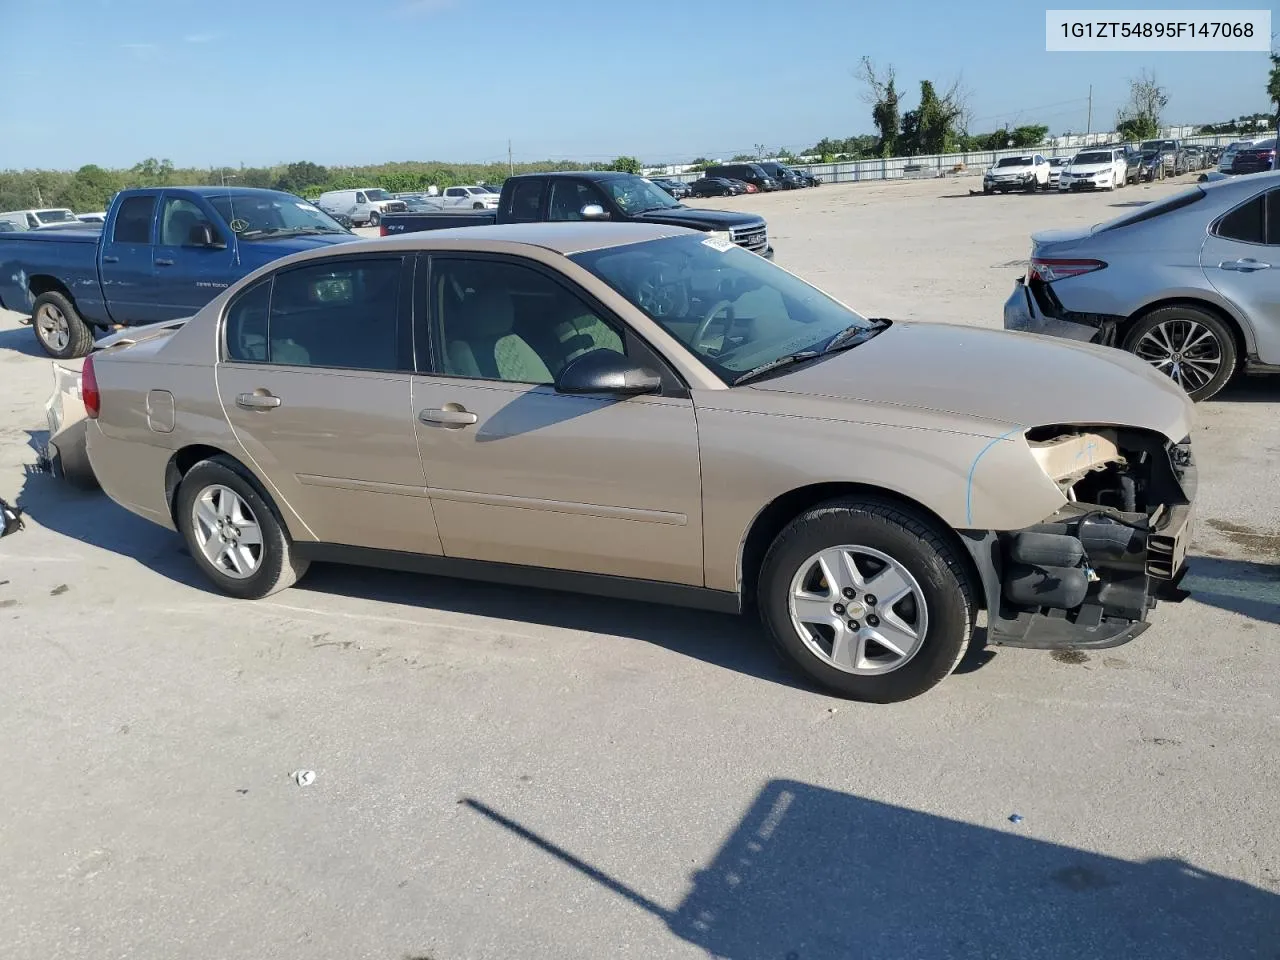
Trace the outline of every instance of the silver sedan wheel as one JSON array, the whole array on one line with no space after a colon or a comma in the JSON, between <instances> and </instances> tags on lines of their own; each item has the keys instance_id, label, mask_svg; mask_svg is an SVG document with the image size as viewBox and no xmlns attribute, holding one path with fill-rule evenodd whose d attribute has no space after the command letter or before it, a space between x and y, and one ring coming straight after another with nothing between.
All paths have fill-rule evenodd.
<instances>
[{"instance_id":1,"label":"silver sedan wheel","mask_svg":"<svg viewBox=\"0 0 1280 960\"><path fill-rule=\"evenodd\" d=\"M55 352L60 352L66 349L70 339L70 325L68 319L60 309L51 303L43 304L35 320L37 333L40 339Z\"/></svg>"},{"instance_id":2,"label":"silver sedan wheel","mask_svg":"<svg viewBox=\"0 0 1280 960\"><path fill-rule=\"evenodd\" d=\"M1219 373L1223 362L1222 346L1212 331L1194 319L1174 319L1160 322L1140 338L1133 348L1135 355L1171 378L1189 393L1202 389Z\"/></svg>"},{"instance_id":3,"label":"silver sedan wheel","mask_svg":"<svg viewBox=\"0 0 1280 960\"><path fill-rule=\"evenodd\" d=\"M236 580L250 578L261 566L263 555L263 538L261 528L251 508L234 490L222 485L210 485L195 498L192 508L192 530L198 547L211 565L221 574Z\"/></svg>"},{"instance_id":4,"label":"silver sedan wheel","mask_svg":"<svg viewBox=\"0 0 1280 960\"><path fill-rule=\"evenodd\" d=\"M872 548L855 545L841 545L822 550L803 563L792 580L788 600L793 627L811 652L824 662L840 670L857 675L882 675L902 667L920 650L928 629L928 611L920 586L908 570L890 556Z\"/></svg>"}]
</instances>

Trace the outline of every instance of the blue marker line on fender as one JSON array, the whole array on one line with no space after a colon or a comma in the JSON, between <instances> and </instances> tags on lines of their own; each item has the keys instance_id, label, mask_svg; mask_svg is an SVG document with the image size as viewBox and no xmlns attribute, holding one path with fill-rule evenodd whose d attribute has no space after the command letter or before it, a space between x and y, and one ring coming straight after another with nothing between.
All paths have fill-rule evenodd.
<instances>
[{"instance_id":1,"label":"blue marker line on fender","mask_svg":"<svg viewBox=\"0 0 1280 960\"><path fill-rule=\"evenodd\" d=\"M966 524L972 524L972 490L974 474L979 461L994 445L1006 439L1013 434L1026 428L1018 425L1000 436L991 440L979 453L975 458L968 472L966 496Z\"/></svg>"}]
</instances>

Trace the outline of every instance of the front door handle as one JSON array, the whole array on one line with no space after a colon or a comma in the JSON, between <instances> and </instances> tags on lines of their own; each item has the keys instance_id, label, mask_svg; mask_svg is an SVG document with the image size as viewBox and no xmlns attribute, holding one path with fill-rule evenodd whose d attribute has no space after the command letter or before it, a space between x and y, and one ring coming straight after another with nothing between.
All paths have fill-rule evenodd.
<instances>
[{"instance_id":1,"label":"front door handle","mask_svg":"<svg viewBox=\"0 0 1280 960\"><path fill-rule=\"evenodd\" d=\"M163 258L161 259L157 259L154 261L155 265L160 266L170 266L174 265L174 259Z\"/></svg>"},{"instance_id":2,"label":"front door handle","mask_svg":"<svg viewBox=\"0 0 1280 960\"><path fill-rule=\"evenodd\" d=\"M1271 264L1250 258L1245 258L1234 261L1223 262L1218 265L1221 269L1240 272L1250 272L1270 268Z\"/></svg>"},{"instance_id":3,"label":"front door handle","mask_svg":"<svg viewBox=\"0 0 1280 960\"><path fill-rule=\"evenodd\" d=\"M279 407L282 403L281 398L269 394L259 393L241 393L236 398L237 406L248 409L269 409Z\"/></svg>"},{"instance_id":4,"label":"front door handle","mask_svg":"<svg viewBox=\"0 0 1280 960\"><path fill-rule=\"evenodd\" d=\"M478 419L477 415L466 410L457 404L450 404L443 408L424 409L420 412L419 419L425 423L439 424L451 427L459 427L476 423Z\"/></svg>"}]
</instances>

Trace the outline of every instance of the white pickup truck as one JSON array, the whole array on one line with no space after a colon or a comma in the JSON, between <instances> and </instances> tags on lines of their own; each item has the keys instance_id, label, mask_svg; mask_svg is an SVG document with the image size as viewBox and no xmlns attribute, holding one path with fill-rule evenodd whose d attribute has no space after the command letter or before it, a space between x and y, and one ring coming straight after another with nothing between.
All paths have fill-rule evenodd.
<instances>
[{"instance_id":1,"label":"white pickup truck","mask_svg":"<svg viewBox=\"0 0 1280 960\"><path fill-rule=\"evenodd\" d=\"M480 210L497 209L500 192L484 186L455 186L449 187L442 191L441 198L444 208L462 208Z\"/></svg>"},{"instance_id":2,"label":"white pickup truck","mask_svg":"<svg viewBox=\"0 0 1280 960\"><path fill-rule=\"evenodd\" d=\"M1001 158L996 164L987 170L984 176L983 191L987 195L996 192L1004 193L1014 190L1030 192L1037 190L1048 190L1050 183L1050 162L1039 153L1035 154Z\"/></svg>"}]
</instances>

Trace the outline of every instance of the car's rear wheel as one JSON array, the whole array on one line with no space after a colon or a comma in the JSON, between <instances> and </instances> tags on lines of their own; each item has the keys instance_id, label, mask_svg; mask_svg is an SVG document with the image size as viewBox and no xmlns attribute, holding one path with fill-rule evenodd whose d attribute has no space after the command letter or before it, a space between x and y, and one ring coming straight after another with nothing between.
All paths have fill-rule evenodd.
<instances>
[{"instance_id":1,"label":"car's rear wheel","mask_svg":"<svg viewBox=\"0 0 1280 960\"><path fill-rule=\"evenodd\" d=\"M955 548L922 517L898 505L873 499L843 499L826 503L801 514L780 533L762 563L758 594L761 616L777 647L804 676L833 692L853 699L882 703L902 701L922 694L950 674L965 652L972 632L974 607L968 576Z\"/></svg>"},{"instance_id":2,"label":"car's rear wheel","mask_svg":"<svg viewBox=\"0 0 1280 960\"><path fill-rule=\"evenodd\" d=\"M35 299L32 309L32 326L38 341L47 354L56 359L69 359L86 356L92 349L94 341L93 330L80 316L71 300L62 293L52 291L40 295Z\"/></svg>"},{"instance_id":3,"label":"car's rear wheel","mask_svg":"<svg viewBox=\"0 0 1280 960\"><path fill-rule=\"evenodd\" d=\"M199 462L181 479L176 498L176 521L194 561L220 591L241 599L259 599L289 587L306 572L308 562L297 557L291 539L277 515L246 471L231 458L219 457Z\"/></svg>"},{"instance_id":4,"label":"car's rear wheel","mask_svg":"<svg viewBox=\"0 0 1280 960\"><path fill-rule=\"evenodd\" d=\"M1176 304L1155 310L1138 320L1127 334L1123 345L1127 350L1176 382L1197 402L1211 398L1227 384L1235 373L1238 362L1237 343L1232 331L1220 317L1197 306Z\"/></svg>"}]
</instances>

